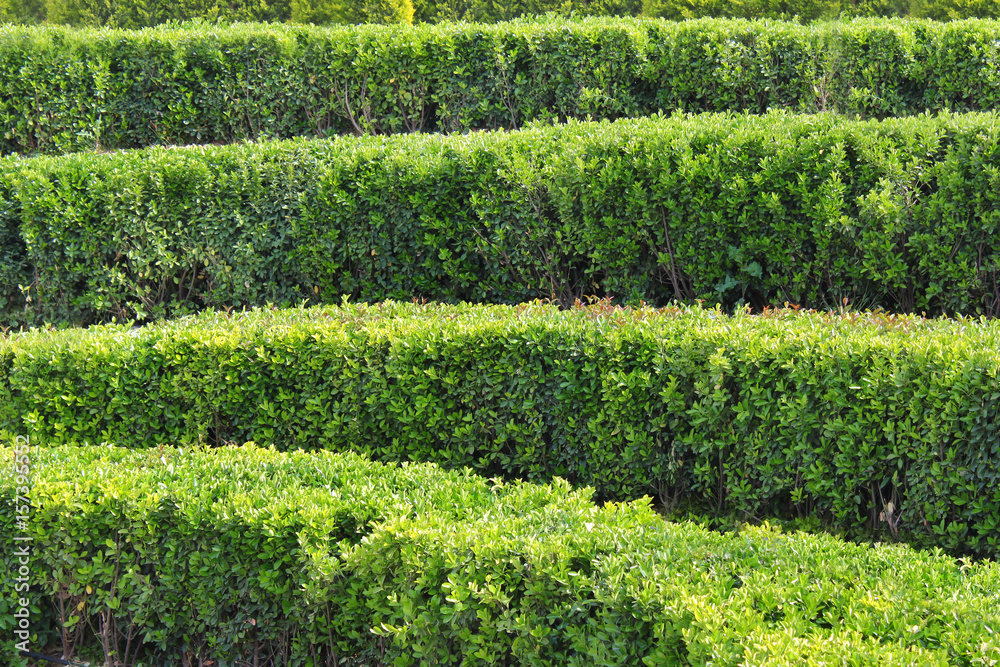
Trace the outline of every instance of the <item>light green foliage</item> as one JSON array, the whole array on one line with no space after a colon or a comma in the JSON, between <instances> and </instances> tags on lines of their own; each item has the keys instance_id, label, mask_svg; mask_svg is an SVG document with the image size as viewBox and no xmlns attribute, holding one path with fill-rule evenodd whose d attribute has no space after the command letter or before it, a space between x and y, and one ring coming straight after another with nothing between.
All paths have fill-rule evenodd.
<instances>
[{"instance_id":1,"label":"light green foliage","mask_svg":"<svg viewBox=\"0 0 1000 667\"><path fill-rule=\"evenodd\" d=\"M44 20L45 14L45 3L41 0L31 0L27 1L17 0L0 0L0 24L7 23L13 23L25 25L34 25Z\"/></svg>"},{"instance_id":2,"label":"light green foliage","mask_svg":"<svg viewBox=\"0 0 1000 667\"><path fill-rule=\"evenodd\" d=\"M14 23L32 25L44 22L46 15L47 4L45 0L0 0L0 23Z\"/></svg>"},{"instance_id":3,"label":"light green foliage","mask_svg":"<svg viewBox=\"0 0 1000 667\"><path fill-rule=\"evenodd\" d=\"M270 3L265 0L238 0L234 2L215 0L44 0L43 20L46 24L134 29L170 22L187 21L262 21L287 19L287 0L279 0Z\"/></svg>"},{"instance_id":4,"label":"light green foliage","mask_svg":"<svg viewBox=\"0 0 1000 667\"><path fill-rule=\"evenodd\" d=\"M333 0L246 0L235 2L219 2L215 0L182 0L172 3L165 0L0 0L0 21L31 25L36 23L138 28L158 25L172 20L243 21L290 21L294 23L411 23L413 18L422 23L465 21L493 22L551 14L566 16L632 16L661 17L675 20L707 17L794 20L801 22L860 16L930 18L947 21L974 18L997 18L1000 14L995 0L773 0L415 0L415 17L411 14L409 0L374 0L380 8L371 12L371 0L347 4Z\"/></svg>"},{"instance_id":5,"label":"light green foliage","mask_svg":"<svg viewBox=\"0 0 1000 667\"><path fill-rule=\"evenodd\" d=\"M465 23L415 27L369 25L327 28L249 24L227 26L196 24L135 31L0 26L0 84L7 93L0 100L0 153L54 153L311 136L517 129L530 122L634 117L674 111L833 111L870 118L919 114L929 110L976 111L995 109L1000 103L1000 23L993 21L932 22L859 19L806 26L785 22L702 19L697 21L592 18L577 20L550 18L490 25ZM347 4L334 0L296 0L293 10L300 20L410 22L410 0ZM183 4L171 3L176 18L183 18Z\"/></svg>"},{"instance_id":6,"label":"light green foliage","mask_svg":"<svg viewBox=\"0 0 1000 667\"><path fill-rule=\"evenodd\" d=\"M358 22L362 23L393 24L412 24L413 20L414 10L411 0L366 0L360 4Z\"/></svg>"},{"instance_id":7,"label":"light green foliage","mask_svg":"<svg viewBox=\"0 0 1000 667\"><path fill-rule=\"evenodd\" d=\"M310 23L318 25L337 23L401 24L412 24L414 11L411 0L366 0L362 2L339 0L291 0L291 21L298 23Z\"/></svg>"},{"instance_id":8,"label":"light green foliage","mask_svg":"<svg viewBox=\"0 0 1000 667\"><path fill-rule=\"evenodd\" d=\"M0 343L0 428L30 436L38 444L112 441L128 447L255 440L287 448L353 450L385 460L432 461L452 468L471 467L483 474L540 481L559 476L594 487L601 498L627 499L647 494L729 518L803 518L855 536L876 532L961 553L997 555L1000 520L1000 414L1000 325L978 320L931 320L875 314L798 314L792 310L728 317L715 310L623 310L603 304L563 311L550 306L428 306L389 304L211 314L134 330L122 326L12 335Z\"/></svg>"},{"instance_id":9,"label":"light green foliage","mask_svg":"<svg viewBox=\"0 0 1000 667\"><path fill-rule=\"evenodd\" d=\"M834 116L773 113L765 116L702 115L532 127L521 131L445 136L418 135L167 149L0 161L0 275L5 324L80 323L150 318L199 310L302 301L338 302L343 294L362 300L422 297L436 300L505 303L552 297L567 305L586 295L612 295L626 303L707 300L729 308L796 303L808 308L881 307L894 312L1000 314L1000 212L1000 127L994 114L924 116L875 122ZM855 103L888 112L904 102L881 89L878 73L868 70L869 94L852 88ZM755 92L763 98L785 94L778 84ZM688 94L680 81L669 94L682 99Z\"/></svg>"},{"instance_id":10,"label":"light green foliage","mask_svg":"<svg viewBox=\"0 0 1000 667\"><path fill-rule=\"evenodd\" d=\"M826 536L781 533L765 525L722 536L691 524L666 524L645 501L593 506L586 490L572 491L563 481L543 486L503 483L425 465L383 466L353 455L281 453L249 445L211 450L162 448L136 452L106 447L65 447L34 452L31 526L38 587L45 602L62 594L69 622L88 625L85 642L96 648L101 630L133 631L133 656L155 664L207 660L245 663L258 654L275 655L280 665L332 660L335 664L560 665L618 667L672 665L961 665L1000 659L995 627L1000 611L1000 568L989 562L975 564L901 546L857 546ZM0 476L0 531L6 542L11 531L12 480L8 467ZM1 561L11 571L8 549Z\"/></svg>"},{"instance_id":11,"label":"light green foliage","mask_svg":"<svg viewBox=\"0 0 1000 667\"><path fill-rule=\"evenodd\" d=\"M546 15L573 16L577 18L587 16L638 16L642 9L641 0L417 0L414 4L416 8L415 17L418 22L435 23L446 21L476 21L485 23L510 20L522 17L536 17Z\"/></svg>"},{"instance_id":12,"label":"light green foliage","mask_svg":"<svg viewBox=\"0 0 1000 667\"><path fill-rule=\"evenodd\" d=\"M650 17L660 17L672 20L682 20L708 17L727 18L796 20L804 22L836 19L841 12L842 4L839 0L643 0L642 15Z\"/></svg>"},{"instance_id":13,"label":"light green foliage","mask_svg":"<svg viewBox=\"0 0 1000 667\"><path fill-rule=\"evenodd\" d=\"M320 25L327 23L347 23L350 13L350 8L347 3L337 0L291 0L290 4L292 21L299 23L310 23Z\"/></svg>"},{"instance_id":14,"label":"light green foliage","mask_svg":"<svg viewBox=\"0 0 1000 667\"><path fill-rule=\"evenodd\" d=\"M941 21L951 21L972 18L986 18L995 19L1000 18L1000 3L996 0L914 0L910 6L910 14L916 17L933 19Z\"/></svg>"}]
</instances>

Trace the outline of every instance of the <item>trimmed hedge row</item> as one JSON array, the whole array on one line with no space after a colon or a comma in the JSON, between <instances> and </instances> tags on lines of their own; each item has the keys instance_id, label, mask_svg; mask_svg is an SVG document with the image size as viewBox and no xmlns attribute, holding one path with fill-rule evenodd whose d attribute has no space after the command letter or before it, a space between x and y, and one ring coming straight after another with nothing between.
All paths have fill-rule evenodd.
<instances>
[{"instance_id":1,"label":"trimmed hedge row","mask_svg":"<svg viewBox=\"0 0 1000 667\"><path fill-rule=\"evenodd\" d=\"M137 32L0 26L0 153L59 152L341 134L517 128L532 120L610 119L681 110L689 112L743 110L754 113L780 108L809 112L828 110L879 118L947 109L958 111L992 110L1000 104L1000 22L974 20L947 24L916 21L867 20L806 26L787 23L711 20L677 23L648 19L551 20L410 27L363 26L334 28L256 25L172 27Z\"/></svg>"},{"instance_id":2,"label":"trimmed hedge row","mask_svg":"<svg viewBox=\"0 0 1000 667\"><path fill-rule=\"evenodd\" d=\"M715 310L624 310L605 303L564 311L542 305L454 307L389 304L211 314L135 330L122 326L13 335L0 342L0 428L31 437L36 444L111 442L130 447L254 440L288 448L355 450L382 460L429 461L495 476L542 481L558 476L595 488L600 498L629 499L653 492L675 509L693 508L723 517L797 518L856 536L877 532L966 554L1000 554L1000 323L975 320L931 320L875 314L801 314L791 310L727 317Z\"/></svg>"},{"instance_id":3,"label":"trimmed hedge row","mask_svg":"<svg viewBox=\"0 0 1000 667\"><path fill-rule=\"evenodd\" d=\"M765 527L722 536L689 524L667 524L644 502L594 507L585 491L571 491L565 483L539 486L493 482L464 473L444 473L429 465L383 466L351 455L279 453L249 445L241 448L129 451L104 446L30 451L33 601L67 611L36 629L83 629L75 639L110 664L196 664L201 661L271 665L322 664L605 666L854 664L859 665L970 665L1000 658L1000 644L993 629L1000 618L1000 570L995 563L970 564L900 546L857 547L826 536L781 534ZM12 537L15 496L10 464L0 473L0 528L5 543ZM6 594L15 559L6 549L3 555ZM11 462L11 448L2 448L2 460Z\"/></svg>"},{"instance_id":4,"label":"trimmed hedge row","mask_svg":"<svg viewBox=\"0 0 1000 667\"><path fill-rule=\"evenodd\" d=\"M436 23L460 21L490 23L521 18L547 16L553 14L576 18L591 16L620 17L637 16L643 12L643 0L414 0L414 22Z\"/></svg>"},{"instance_id":5,"label":"trimmed hedge row","mask_svg":"<svg viewBox=\"0 0 1000 667\"><path fill-rule=\"evenodd\" d=\"M388 24L399 23L412 24L414 9L411 0L360 0L356 2L337 0L192 0L180 3L163 0L44 0L44 5L31 7L39 0L0 0L0 21L33 24L46 23L56 25L107 27L134 29L174 22L200 20L218 22L240 21L314 23L371 23ZM5 10L4 5L9 2L16 3L15 7Z\"/></svg>"},{"instance_id":6,"label":"trimmed hedge row","mask_svg":"<svg viewBox=\"0 0 1000 667\"><path fill-rule=\"evenodd\" d=\"M505 133L476 133L464 136L394 136L177 149L0 161L0 312L6 325L144 319L214 307L339 301L344 293L361 300L425 298L444 301L517 302L552 297L566 305L586 295L612 295L628 303L706 300L726 306L794 303L823 309L842 306L845 298L857 309L880 307L893 311L1000 315L1000 125L993 113L858 122L831 115L803 116L775 113L763 117L719 115L577 123Z\"/></svg>"},{"instance_id":7,"label":"trimmed hedge row","mask_svg":"<svg viewBox=\"0 0 1000 667\"><path fill-rule=\"evenodd\" d=\"M770 0L642 0L642 14L646 16L682 20L705 17L764 18L784 20L815 21L854 17L905 17L946 21L974 18L1000 18L1000 2L995 0Z\"/></svg>"},{"instance_id":8,"label":"trimmed hedge row","mask_svg":"<svg viewBox=\"0 0 1000 667\"><path fill-rule=\"evenodd\" d=\"M266 21L325 24L334 23L397 23L459 21L492 22L553 13L565 16L645 16L681 20L705 17L793 20L804 22L842 17L889 17L906 16L947 21L972 18L1000 18L1000 3L996 0L865 0L861 2L834 0L513 0L367 0L352 5L341 0L238 0L234 2L215 0L193 0L180 4L157 0L0 0L0 21L33 25L42 23L81 26L103 26L133 29L157 25L171 21L203 20L214 21Z\"/></svg>"},{"instance_id":9,"label":"trimmed hedge row","mask_svg":"<svg viewBox=\"0 0 1000 667\"><path fill-rule=\"evenodd\" d=\"M366 0L353 3L341 0L238 0L227 2L220 0L189 0L180 4L164 0L0 0L0 22L36 25L41 23L80 26L100 26L135 29L171 22L190 20L313 23L318 25L334 23L398 23L456 21L492 22L552 12L568 15L630 16L639 14L642 8L642 0L517 0L510 2L491 0ZM967 16L944 18L967 18L981 11L988 7L990 0L983 0L978 4L966 8ZM798 0L799 14L804 16L816 13L809 4ZM788 3L777 3L781 10ZM817 0L825 6L829 3Z\"/></svg>"}]
</instances>

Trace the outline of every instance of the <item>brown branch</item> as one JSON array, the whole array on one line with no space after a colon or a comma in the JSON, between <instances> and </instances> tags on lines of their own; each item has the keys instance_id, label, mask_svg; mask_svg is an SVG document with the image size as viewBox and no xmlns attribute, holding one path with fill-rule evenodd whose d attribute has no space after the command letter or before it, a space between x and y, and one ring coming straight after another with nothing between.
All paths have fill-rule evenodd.
<instances>
[{"instance_id":1,"label":"brown branch","mask_svg":"<svg viewBox=\"0 0 1000 667\"><path fill-rule=\"evenodd\" d=\"M355 132L359 136L363 136L364 133L362 129L358 124L354 113L349 103L347 83L345 83L343 100L347 111L348 119L353 127ZM364 96L364 88L363 86L362 96Z\"/></svg>"},{"instance_id":2,"label":"brown branch","mask_svg":"<svg viewBox=\"0 0 1000 667\"><path fill-rule=\"evenodd\" d=\"M664 235L668 253L670 260L669 269L671 277L671 283L674 291L675 297L678 301L682 301L686 298L693 298L693 291L686 278L677 266L676 254L672 245L665 213L661 207L661 217L663 224Z\"/></svg>"}]
</instances>

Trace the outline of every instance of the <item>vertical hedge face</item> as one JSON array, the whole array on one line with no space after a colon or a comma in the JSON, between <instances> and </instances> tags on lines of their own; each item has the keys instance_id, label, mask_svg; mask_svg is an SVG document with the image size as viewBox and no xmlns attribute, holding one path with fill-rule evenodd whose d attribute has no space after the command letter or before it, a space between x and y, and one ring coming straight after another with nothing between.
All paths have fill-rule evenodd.
<instances>
[{"instance_id":1,"label":"vertical hedge face","mask_svg":"<svg viewBox=\"0 0 1000 667\"><path fill-rule=\"evenodd\" d=\"M844 306L906 312L1000 314L996 236L1000 171L997 120L993 114L928 116L879 122L855 121L831 115L770 114L764 117L715 115L537 126L513 133L477 133L448 137L425 135L162 149L106 155L81 154L59 158L8 159L0 163L0 250L10 260L0 269L6 326L44 322L90 323L269 303L336 302L345 294L364 300L424 298L447 301L514 302L551 297L567 305L587 295L609 295L627 303L707 300L727 307L796 304L824 309Z\"/></svg>"},{"instance_id":2,"label":"vertical hedge face","mask_svg":"<svg viewBox=\"0 0 1000 667\"><path fill-rule=\"evenodd\" d=\"M32 25L38 24L111 27L133 29L173 22L196 20L213 21L249 21L311 23L318 25L353 23L430 23L468 21L491 23L520 17L556 14L566 17L599 16L639 16L664 18L677 21L709 17L809 22L847 17L908 17L950 21L972 18L1000 18L1000 6L993 0L866 0L859 2L832 0L650 0L438 0L378 0L352 4L334 0L239 0L233 3L214 0L187 0L173 3L163 0L0 0L0 21Z\"/></svg>"},{"instance_id":3,"label":"vertical hedge face","mask_svg":"<svg viewBox=\"0 0 1000 667\"><path fill-rule=\"evenodd\" d=\"M160 28L136 32L0 27L0 83L7 94L0 98L0 117L5 128L0 153L46 153L308 136L516 129L529 122L633 117L673 111L836 111L873 118L917 114L926 110L981 111L997 107L997 22L967 21L948 24L914 21L859 20L804 26L789 23L705 20L676 23L646 19L547 19L486 25L454 24L415 27L363 26L331 28L249 25Z\"/></svg>"}]
</instances>

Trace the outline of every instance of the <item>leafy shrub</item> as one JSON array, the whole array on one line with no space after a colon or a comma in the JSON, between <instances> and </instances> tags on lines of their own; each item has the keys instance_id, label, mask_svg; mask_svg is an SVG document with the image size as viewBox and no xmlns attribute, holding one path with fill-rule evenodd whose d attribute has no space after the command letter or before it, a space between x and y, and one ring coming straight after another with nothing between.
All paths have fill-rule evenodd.
<instances>
[{"instance_id":1,"label":"leafy shrub","mask_svg":"<svg viewBox=\"0 0 1000 667\"><path fill-rule=\"evenodd\" d=\"M911 13L915 16L921 18L928 18L941 21L948 21L972 18L984 18L995 19L1000 18L1000 3L995 0L920 0L913 3L911 7Z\"/></svg>"},{"instance_id":2,"label":"leafy shrub","mask_svg":"<svg viewBox=\"0 0 1000 667\"><path fill-rule=\"evenodd\" d=\"M53 153L343 134L382 134L519 128L530 122L635 117L673 111L835 111L871 118L919 114L927 110L980 111L1000 106L1000 83L994 74L1000 65L1000 23L861 20L807 26L769 21L606 19L567 20L551 17L543 20L413 27L368 25L325 29L307 26L195 25L135 31L0 26L0 85L9 93L0 98L0 153ZM294 11L301 20L380 20L390 14L407 23L410 0L350 5L324 0L296 0Z\"/></svg>"},{"instance_id":3,"label":"leafy shrub","mask_svg":"<svg viewBox=\"0 0 1000 667\"><path fill-rule=\"evenodd\" d=\"M823 19L831 20L837 18L841 10L841 0L648 0L644 0L642 15L652 17L660 17L672 20L680 20L710 17L720 18L769 19L787 20L796 19L805 22Z\"/></svg>"},{"instance_id":4,"label":"leafy shrub","mask_svg":"<svg viewBox=\"0 0 1000 667\"><path fill-rule=\"evenodd\" d=\"M415 0L415 19L422 23L465 21L492 22L544 15L626 17L631 16L662 17L674 20L708 17L794 20L805 22L843 17L901 17L930 18L947 21L974 18L996 18L1000 15L996 0L647 0L530 0L518 1L476 0ZM160 0L0 0L0 21L29 25L39 24L126 28L131 29L154 26L173 21L195 20L212 21L267 21L322 24L364 22L409 23L409 0L375 0L384 5L381 11L372 12L360 5L350 6L328 0L241 0L234 2L219 2L215 0L186 0L172 3Z\"/></svg>"},{"instance_id":5,"label":"leafy shrub","mask_svg":"<svg viewBox=\"0 0 1000 667\"><path fill-rule=\"evenodd\" d=\"M361 4L357 23L393 24L397 23L412 24L413 20L414 9L410 0L367 0Z\"/></svg>"},{"instance_id":6,"label":"leafy shrub","mask_svg":"<svg viewBox=\"0 0 1000 667\"><path fill-rule=\"evenodd\" d=\"M426 298L445 301L512 302L554 297L566 306L587 295L613 295L629 304L705 300L728 308L796 303L806 307L880 307L896 312L1000 314L1000 262L996 240L1000 186L1000 132L993 114L861 122L831 115L803 116L772 114L764 117L714 116L659 118L532 128L514 133L395 137L192 148L0 161L0 254L9 259L0 272L5 324L86 323L181 314L205 308L322 301ZM889 108L897 104L872 82L871 95ZM765 95L783 95L779 84Z\"/></svg>"},{"instance_id":7,"label":"leafy shrub","mask_svg":"<svg viewBox=\"0 0 1000 667\"><path fill-rule=\"evenodd\" d=\"M34 25L43 22L46 17L46 2L42 0L0 0L0 23L15 23L29 25Z\"/></svg>"},{"instance_id":8,"label":"leafy shrub","mask_svg":"<svg viewBox=\"0 0 1000 667\"><path fill-rule=\"evenodd\" d=\"M48 24L82 26L101 26L114 28L135 29L171 22L196 20L211 21L263 21L284 20L288 19L288 0L269 1L265 0L237 0L233 1L203 0L45 0L42 20Z\"/></svg>"},{"instance_id":9,"label":"leafy shrub","mask_svg":"<svg viewBox=\"0 0 1000 667\"><path fill-rule=\"evenodd\" d=\"M473 21L486 23L510 20L525 17L548 15L558 15L579 17L588 16L638 16L642 10L642 0L528 0L508 2L492 0L416 0L416 21L428 23L438 23L448 21Z\"/></svg>"},{"instance_id":10,"label":"leafy shrub","mask_svg":"<svg viewBox=\"0 0 1000 667\"><path fill-rule=\"evenodd\" d=\"M35 591L68 611L66 625L85 628L83 645L97 650L98 659L178 664L203 660L268 664L373 664L573 665L778 664L945 665L1000 658L993 628L1000 613L1000 570L995 563L973 564L897 546L858 547L826 536L784 535L765 526L723 536L692 525L665 523L645 502L597 507L563 483L540 486L498 483L463 473L444 473L429 465L382 466L351 455L279 453L250 446L212 450L163 448L138 452L106 447L66 448L34 452L32 507ZM0 527L6 541L12 533L10 467L0 477ZM2 558L8 572L13 559L5 549Z\"/></svg>"},{"instance_id":11,"label":"leafy shrub","mask_svg":"<svg viewBox=\"0 0 1000 667\"><path fill-rule=\"evenodd\" d=\"M391 24L397 23L412 24L414 10L410 0L367 0L363 2L346 2L342 0L291 0L291 21L298 23L314 23L319 25L333 23L358 23Z\"/></svg>"},{"instance_id":12,"label":"leafy shrub","mask_svg":"<svg viewBox=\"0 0 1000 667\"><path fill-rule=\"evenodd\" d=\"M960 552L997 555L1000 502L997 455L1000 364L997 323L878 315L808 315L787 311L729 317L707 310L622 310L604 305L560 311L552 307L386 305L214 314L138 329L120 327L11 335L0 344L0 428L30 436L38 444L108 441L131 447L254 440L288 448L354 450L386 461L430 461L451 467L469 466L486 475L542 481L557 476L595 487L600 498L628 499L652 493L667 502L737 517L808 517L855 536L875 531Z\"/></svg>"}]
</instances>

